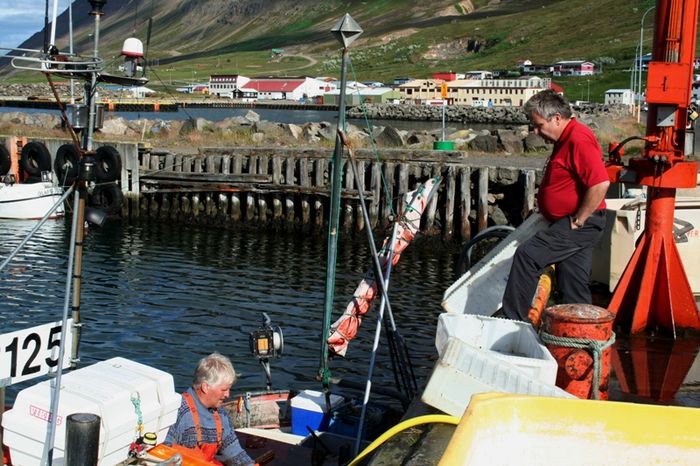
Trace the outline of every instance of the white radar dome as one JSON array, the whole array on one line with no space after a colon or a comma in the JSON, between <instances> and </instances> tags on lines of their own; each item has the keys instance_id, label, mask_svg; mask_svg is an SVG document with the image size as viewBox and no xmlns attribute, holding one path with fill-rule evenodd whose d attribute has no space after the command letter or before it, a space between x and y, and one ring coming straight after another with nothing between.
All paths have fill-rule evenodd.
<instances>
[{"instance_id":1,"label":"white radar dome","mask_svg":"<svg viewBox=\"0 0 700 466\"><path fill-rule=\"evenodd\" d=\"M142 41L136 38L127 38L123 44L122 51L122 55L129 57L144 57L143 49L143 45Z\"/></svg>"}]
</instances>

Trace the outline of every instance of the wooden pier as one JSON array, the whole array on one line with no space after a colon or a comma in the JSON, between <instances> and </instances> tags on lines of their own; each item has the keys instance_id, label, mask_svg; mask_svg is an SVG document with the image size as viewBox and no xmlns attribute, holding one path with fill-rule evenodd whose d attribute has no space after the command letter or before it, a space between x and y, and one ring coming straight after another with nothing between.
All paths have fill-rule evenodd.
<instances>
[{"instance_id":1,"label":"wooden pier","mask_svg":"<svg viewBox=\"0 0 700 466\"><path fill-rule=\"evenodd\" d=\"M120 215L126 218L147 218L227 226L242 224L298 229L323 229L328 224L332 148L243 147L202 149L198 154L183 155L167 151L156 151L135 143L100 143L96 146L111 144L121 155L123 169L117 182L125 198ZM403 195L427 179L438 175L443 179L440 188L423 215L421 230L426 234L464 240L493 224L519 224L534 208L537 181L541 175L542 160L538 158L500 159L496 156L472 157L463 152L398 149L381 149L378 155L369 150L355 150L359 179L357 184L346 155L344 162L340 226L345 231L360 232L366 227L359 200L358 183L367 203L371 229L384 228L403 211ZM53 160L59 147L71 141L63 139L31 138L44 143Z\"/></svg>"},{"instance_id":2,"label":"wooden pier","mask_svg":"<svg viewBox=\"0 0 700 466\"><path fill-rule=\"evenodd\" d=\"M306 228L322 228L328 221L330 191L331 149L309 149L240 147L236 148L207 149L197 155L179 155L167 152L141 152L139 158L139 204L125 207L126 215L229 225L244 222ZM460 152L401 150L382 150L379 160L370 150L357 150L356 154L359 179L368 207L372 229L384 227L403 209L402 194L414 189L420 182L437 175L444 179L441 188L424 214L422 230L428 234L454 238L469 239L474 228L479 231L490 225L489 214L497 204L511 223L519 223L534 208L534 197L539 169L535 167L518 168L490 166L478 158L471 158ZM345 231L361 231L366 227L359 202L359 196L352 170L346 159L343 169L344 176L340 225Z\"/></svg>"}]
</instances>

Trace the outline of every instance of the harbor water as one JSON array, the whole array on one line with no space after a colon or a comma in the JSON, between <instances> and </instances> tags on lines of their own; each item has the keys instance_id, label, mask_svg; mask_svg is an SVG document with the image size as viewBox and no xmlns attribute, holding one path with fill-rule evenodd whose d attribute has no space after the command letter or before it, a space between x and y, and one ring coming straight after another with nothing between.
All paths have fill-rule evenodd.
<instances>
[{"instance_id":1,"label":"harbor water","mask_svg":"<svg viewBox=\"0 0 700 466\"><path fill-rule=\"evenodd\" d=\"M177 391L186 389L198 359L216 350L230 357L240 376L233 393L265 389L264 371L250 352L248 335L261 324L263 311L284 331L284 354L271 362L273 389L317 389L325 282L326 234L303 234L262 229L228 229L157 222L112 222L101 228L88 230L85 241L81 313L83 324L79 367L119 355L172 373ZM444 290L452 283L457 246L419 237L411 244L392 273L389 292L396 324L409 345L419 388L423 388L436 361L435 330ZM700 407L700 340L694 338L630 337L620 334L614 347L610 399ZM0 276L0 329L4 333L60 320L63 312L66 270L70 233L67 219L48 222ZM333 321L344 309L368 267L369 250L364 234L340 236ZM351 342L346 358L334 358L330 364L332 377L361 383L366 377L377 313L373 305L355 340ZM5 259L36 223L31 221L4 221L0 223L0 259ZM381 339L374 378L374 386L395 387L385 338ZM36 380L30 380L7 388L7 403L11 404L18 391Z\"/></svg>"},{"instance_id":2,"label":"harbor water","mask_svg":"<svg viewBox=\"0 0 700 466\"><path fill-rule=\"evenodd\" d=\"M167 371L174 376L177 391L186 389L198 359L216 350L230 357L240 376L234 392L266 388L262 367L249 350L248 334L261 324L263 311L284 331L284 354L271 362L273 388L321 388L315 379L319 366L325 281L326 241L325 234L304 234L246 229L236 230L162 223L133 223L114 221L99 229L89 229L84 244L81 314L84 325L80 348L80 367L118 355ZM62 319L70 231L69 220L49 221L0 276L0 327L4 333ZM391 277L390 298L397 326L409 344L420 387L424 383L435 361L434 331L444 289L452 280L454 251L443 245L436 247L434 240L418 239L409 246ZM339 317L368 267L369 250L365 234L341 237L339 250L334 320ZM376 321L375 305L366 318L356 340L352 341L346 357L331 360L332 376L359 382L365 379ZM5 259L36 223L25 221L0 222L0 258ZM382 338L374 380L377 385L394 386L390 360ZM28 382L8 388L8 402L12 401L16 392Z\"/></svg>"}]
</instances>

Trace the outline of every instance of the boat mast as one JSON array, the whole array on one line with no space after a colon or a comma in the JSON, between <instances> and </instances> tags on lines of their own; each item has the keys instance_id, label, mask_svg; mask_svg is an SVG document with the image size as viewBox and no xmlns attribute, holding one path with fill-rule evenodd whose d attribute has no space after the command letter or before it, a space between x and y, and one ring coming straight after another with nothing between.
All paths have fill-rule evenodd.
<instances>
[{"instance_id":1,"label":"boat mast","mask_svg":"<svg viewBox=\"0 0 700 466\"><path fill-rule=\"evenodd\" d=\"M345 130L345 119L347 76L348 47L363 31L350 15L346 13L331 30L332 35L343 45L342 54L340 89L338 105L338 120L334 151L332 162L333 168L331 180L331 193L329 221L326 279L326 286L324 300L324 313L319 376L322 380L324 391L327 395L330 381L330 372L328 366L328 346L327 339L330 333L330 329L334 298L337 255L338 236L342 182L343 152L343 145L339 130Z\"/></svg>"},{"instance_id":2,"label":"boat mast","mask_svg":"<svg viewBox=\"0 0 700 466\"><path fill-rule=\"evenodd\" d=\"M78 354L80 335L80 305L81 291L82 257L86 215L87 183L94 178L94 169L95 163L92 155L94 127L96 118L95 92L98 72L96 69L91 71L84 87L85 93L85 101L88 111L88 123L82 135L82 154L79 165L79 173L74 185L74 209L71 232L71 239L69 255L69 274L72 266L73 283L72 306L73 328L74 336L71 351L71 367L75 367L78 360ZM53 461L53 454L56 431L56 416L52 416L47 431L45 444L41 464L51 466ZM106 0L88 0L92 7L90 14L95 17L94 48L94 54L95 64L100 60L98 55L100 20ZM58 364L53 386L50 412L58 412L62 372L62 364ZM65 335L67 322L67 307L69 282L67 280L66 289L66 304L64 308L61 342L59 349L59 361L63 361ZM99 223L98 219L94 219L95 223Z\"/></svg>"}]
</instances>

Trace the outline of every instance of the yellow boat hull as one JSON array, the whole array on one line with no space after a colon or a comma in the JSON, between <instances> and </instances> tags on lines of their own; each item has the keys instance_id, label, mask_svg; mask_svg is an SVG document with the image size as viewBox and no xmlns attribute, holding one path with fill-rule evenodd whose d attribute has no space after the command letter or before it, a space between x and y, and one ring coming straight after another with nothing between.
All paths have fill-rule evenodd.
<instances>
[{"instance_id":1,"label":"yellow boat hull","mask_svg":"<svg viewBox=\"0 0 700 466\"><path fill-rule=\"evenodd\" d=\"M619 465L700 465L700 409L679 407L658 406L616 402L553 398L490 393L474 395L440 461L439 466L482 466L517 465L521 466L614 464Z\"/></svg>"}]
</instances>

